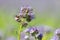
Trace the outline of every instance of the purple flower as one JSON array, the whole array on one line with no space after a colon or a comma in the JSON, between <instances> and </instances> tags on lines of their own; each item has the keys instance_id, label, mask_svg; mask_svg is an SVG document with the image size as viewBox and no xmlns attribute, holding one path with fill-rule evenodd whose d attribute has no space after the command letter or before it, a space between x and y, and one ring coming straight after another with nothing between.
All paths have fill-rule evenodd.
<instances>
[{"instance_id":1,"label":"purple flower","mask_svg":"<svg viewBox=\"0 0 60 40\"><path fill-rule=\"evenodd\" d=\"M25 38L24 38L26 34L25 32L21 32L21 33L20 37L21 35L20 40L25 40Z\"/></svg>"},{"instance_id":2,"label":"purple flower","mask_svg":"<svg viewBox=\"0 0 60 40\"><path fill-rule=\"evenodd\" d=\"M49 26L43 25L41 25L36 28L40 31L39 32L44 34L45 33L49 33L53 31L51 27Z\"/></svg>"},{"instance_id":3,"label":"purple flower","mask_svg":"<svg viewBox=\"0 0 60 40\"><path fill-rule=\"evenodd\" d=\"M35 40L35 38L30 35L28 35L24 32L21 32L21 39L19 40Z\"/></svg>"},{"instance_id":4,"label":"purple flower","mask_svg":"<svg viewBox=\"0 0 60 40\"><path fill-rule=\"evenodd\" d=\"M60 40L60 29L56 29L56 32L55 30L54 35L52 39L50 40Z\"/></svg>"},{"instance_id":5,"label":"purple flower","mask_svg":"<svg viewBox=\"0 0 60 40\"><path fill-rule=\"evenodd\" d=\"M55 34L57 34L55 35L60 34L60 29L56 29Z\"/></svg>"},{"instance_id":6,"label":"purple flower","mask_svg":"<svg viewBox=\"0 0 60 40\"><path fill-rule=\"evenodd\" d=\"M30 31L34 28L31 27L24 30L25 33L30 33Z\"/></svg>"},{"instance_id":7,"label":"purple flower","mask_svg":"<svg viewBox=\"0 0 60 40\"><path fill-rule=\"evenodd\" d=\"M32 16L30 18L31 20L35 18L35 17L34 13L28 13L28 15Z\"/></svg>"},{"instance_id":8,"label":"purple flower","mask_svg":"<svg viewBox=\"0 0 60 40\"><path fill-rule=\"evenodd\" d=\"M54 35L52 39L50 40L59 40L58 36Z\"/></svg>"},{"instance_id":9,"label":"purple flower","mask_svg":"<svg viewBox=\"0 0 60 40\"><path fill-rule=\"evenodd\" d=\"M38 40L42 40L43 34L39 33L39 35L38 33L36 37Z\"/></svg>"}]
</instances>

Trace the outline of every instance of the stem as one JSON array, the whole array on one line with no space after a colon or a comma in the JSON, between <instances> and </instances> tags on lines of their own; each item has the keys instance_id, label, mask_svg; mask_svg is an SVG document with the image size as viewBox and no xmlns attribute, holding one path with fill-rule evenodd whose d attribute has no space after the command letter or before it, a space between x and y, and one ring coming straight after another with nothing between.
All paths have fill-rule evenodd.
<instances>
[{"instance_id":1,"label":"stem","mask_svg":"<svg viewBox=\"0 0 60 40\"><path fill-rule=\"evenodd\" d=\"M20 40L20 36L22 35L20 35L21 31L21 26L22 28L21 24L20 27L18 29L18 40Z\"/></svg>"}]
</instances>

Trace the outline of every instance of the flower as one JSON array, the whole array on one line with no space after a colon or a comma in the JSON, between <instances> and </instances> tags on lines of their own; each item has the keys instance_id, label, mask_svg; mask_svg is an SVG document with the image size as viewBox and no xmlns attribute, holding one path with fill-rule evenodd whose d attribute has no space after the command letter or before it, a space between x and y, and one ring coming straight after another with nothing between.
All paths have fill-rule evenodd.
<instances>
[{"instance_id":1,"label":"flower","mask_svg":"<svg viewBox=\"0 0 60 40\"><path fill-rule=\"evenodd\" d=\"M28 6L25 6L21 7L21 8L20 12L23 13L32 13L33 10L32 7Z\"/></svg>"},{"instance_id":2,"label":"flower","mask_svg":"<svg viewBox=\"0 0 60 40\"><path fill-rule=\"evenodd\" d=\"M42 40L43 34L40 33L36 35L36 37L38 40Z\"/></svg>"},{"instance_id":3,"label":"flower","mask_svg":"<svg viewBox=\"0 0 60 40\"><path fill-rule=\"evenodd\" d=\"M26 39L24 40L29 40L29 36L27 35L26 34L24 38Z\"/></svg>"},{"instance_id":4,"label":"flower","mask_svg":"<svg viewBox=\"0 0 60 40\"><path fill-rule=\"evenodd\" d=\"M56 29L55 34L58 36L60 36L60 29Z\"/></svg>"},{"instance_id":5,"label":"flower","mask_svg":"<svg viewBox=\"0 0 60 40\"><path fill-rule=\"evenodd\" d=\"M21 22L21 16L17 15L16 14L15 19L17 22Z\"/></svg>"},{"instance_id":6,"label":"flower","mask_svg":"<svg viewBox=\"0 0 60 40\"><path fill-rule=\"evenodd\" d=\"M26 21L29 22L36 17L33 15L35 14L31 13L29 14L29 12L26 18Z\"/></svg>"}]
</instances>

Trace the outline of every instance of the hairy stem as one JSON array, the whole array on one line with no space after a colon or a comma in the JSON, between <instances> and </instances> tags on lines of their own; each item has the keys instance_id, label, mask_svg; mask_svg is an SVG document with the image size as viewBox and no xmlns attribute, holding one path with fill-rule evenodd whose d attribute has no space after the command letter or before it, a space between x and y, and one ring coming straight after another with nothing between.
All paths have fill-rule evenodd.
<instances>
[{"instance_id":1,"label":"hairy stem","mask_svg":"<svg viewBox=\"0 0 60 40\"><path fill-rule=\"evenodd\" d=\"M20 35L21 37L20 33L21 35L21 26L22 28L21 24L20 27L18 29L18 40L20 40Z\"/></svg>"}]
</instances>

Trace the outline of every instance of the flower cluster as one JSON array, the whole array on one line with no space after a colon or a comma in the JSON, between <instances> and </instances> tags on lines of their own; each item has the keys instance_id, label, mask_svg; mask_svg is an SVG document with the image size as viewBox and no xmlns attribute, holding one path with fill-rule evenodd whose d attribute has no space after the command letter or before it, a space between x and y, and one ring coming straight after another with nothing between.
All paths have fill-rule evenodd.
<instances>
[{"instance_id":1,"label":"flower cluster","mask_svg":"<svg viewBox=\"0 0 60 40\"><path fill-rule=\"evenodd\" d=\"M29 37L29 34L31 37L34 37L35 39L42 40L43 34L39 32L39 30L36 27L32 27L25 30L24 30L25 33L28 33L28 35L25 35L25 37L24 37L25 39L32 39ZM28 37L27 37L28 36Z\"/></svg>"},{"instance_id":2,"label":"flower cluster","mask_svg":"<svg viewBox=\"0 0 60 40\"><path fill-rule=\"evenodd\" d=\"M34 19L33 9L30 7L21 7L20 12L19 14L15 16L15 20L20 23L23 25L21 26L27 26L29 21L30 23L32 19Z\"/></svg>"},{"instance_id":3,"label":"flower cluster","mask_svg":"<svg viewBox=\"0 0 60 40\"><path fill-rule=\"evenodd\" d=\"M50 28L50 26L47 26L47 25L38 25L38 26L33 26L25 29L24 31L22 31L22 33L21 33L21 40L23 39L24 40L25 39L25 40L28 40L28 39L30 40L30 39L32 40L32 39L35 40L36 39L36 40L43 40L43 38L47 34L51 33L52 32L52 28ZM31 38L31 37L33 37ZM24 33L25 33L25 34ZM24 34L24 35L23 34ZM22 36L23 36L23 37ZM23 38L24 38L24 39Z\"/></svg>"}]
</instances>

